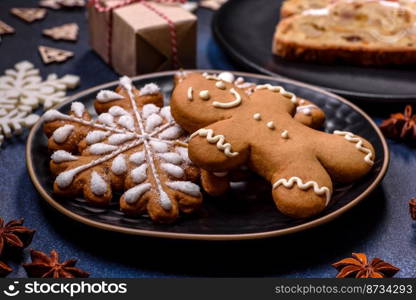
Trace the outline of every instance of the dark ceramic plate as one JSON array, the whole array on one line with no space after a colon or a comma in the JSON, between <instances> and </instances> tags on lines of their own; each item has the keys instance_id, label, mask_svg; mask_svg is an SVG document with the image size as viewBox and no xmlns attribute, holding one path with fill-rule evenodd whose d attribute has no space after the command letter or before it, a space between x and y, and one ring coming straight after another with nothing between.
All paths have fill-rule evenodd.
<instances>
[{"instance_id":1,"label":"dark ceramic plate","mask_svg":"<svg viewBox=\"0 0 416 300\"><path fill-rule=\"evenodd\" d=\"M320 89L288 80L271 78L272 77L235 72L236 75L245 77L249 81L259 83L269 83L279 85L303 98L310 99L325 111L327 118L325 130L331 132L336 129L350 131L362 136L369 140L376 150L376 161L371 173L360 181L353 184L336 186L331 203L320 215L310 219L295 220L278 213L271 198L270 184L255 176L246 183L236 184L230 192L219 198L214 198L204 195L204 206L197 215L183 218L173 225L154 225L148 217L132 218L126 217L119 211L117 203L107 208L99 208L89 205L83 198L69 199L61 199L53 195L52 188L54 179L49 169L49 157L46 138L42 130L42 120L32 128L27 143L27 164L30 176L36 188L45 200L60 212L80 222L103 229L132 234L171 238L211 240L251 239L282 235L299 231L330 221L352 207L363 199L379 184L387 169L389 158L386 142L376 125L365 113L345 99ZM112 82L79 93L57 107L61 112L68 113L72 101L82 101L93 114L93 101L97 92L102 89L114 89L118 82ZM139 87L150 82L155 82L161 87L167 100L172 89L172 71L133 78L135 85ZM218 72L209 69L208 72Z\"/></svg>"},{"instance_id":2,"label":"dark ceramic plate","mask_svg":"<svg viewBox=\"0 0 416 300\"><path fill-rule=\"evenodd\" d=\"M325 65L288 61L273 55L271 51L272 40L275 28L279 20L279 13L282 0L230 0L217 12L213 20L213 31L218 41L229 55L235 62L251 71L255 71L274 76L278 75L308 83L321 87L338 94L356 99L379 102L379 101L388 102L393 101L397 102L416 101L416 66L383 68L364 67L341 65Z\"/></svg>"}]
</instances>

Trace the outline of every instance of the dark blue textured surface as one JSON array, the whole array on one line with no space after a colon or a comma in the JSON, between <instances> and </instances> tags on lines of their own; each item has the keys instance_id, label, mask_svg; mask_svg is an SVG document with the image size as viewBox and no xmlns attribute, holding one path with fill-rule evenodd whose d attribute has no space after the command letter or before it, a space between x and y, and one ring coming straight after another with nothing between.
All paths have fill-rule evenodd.
<instances>
[{"instance_id":1,"label":"dark blue textured surface","mask_svg":"<svg viewBox=\"0 0 416 300\"><path fill-rule=\"evenodd\" d=\"M378 256L403 269L397 275L401 277L412 277L416 276L415 243L415 230L408 212L408 199L415 195L416 161L415 151L407 146L390 142L391 152L390 168L381 186L365 201L337 220L327 225L293 236L260 241L240 242L194 242L170 241L119 235L97 230L75 223L48 207L35 190L26 171L25 160L25 135L5 142L0 153L0 215L6 219L24 217L28 226L38 229L31 248L48 251L54 248L60 252L63 258L78 257L80 266L91 273L93 277L155 277L200 276L273 276L296 277L333 277L335 273L330 264L355 252L366 252L370 257ZM88 48L85 16L83 10L67 11L49 11L46 19L29 25L9 14L10 7L35 5L37 1L21 0L0 0L0 19L16 28L17 32L14 36L5 36L0 45L0 73L22 60L27 59L39 67L43 76L55 71L59 76L70 72L81 76L82 84L77 91L116 79L117 75L109 68ZM210 31L211 12L200 8L199 17L198 68L240 69L237 65L232 66L212 39ZM82 29L77 43L55 42L40 36L41 29L70 22L75 20ZM75 57L61 65L43 66L37 52L38 44L54 46L75 51ZM378 121L392 112L403 108L390 105L383 107L366 106L365 110ZM11 276L26 276L23 268L16 268ZM26 249L23 259L28 260ZM11 263L15 268L18 263Z\"/></svg>"}]
</instances>

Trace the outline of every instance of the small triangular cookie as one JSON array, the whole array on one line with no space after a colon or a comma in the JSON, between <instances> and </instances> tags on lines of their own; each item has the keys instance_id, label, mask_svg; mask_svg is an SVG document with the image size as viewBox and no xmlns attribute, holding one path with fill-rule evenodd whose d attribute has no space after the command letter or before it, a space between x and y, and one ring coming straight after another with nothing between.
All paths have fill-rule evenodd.
<instances>
[{"instance_id":1,"label":"small triangular cookie","mask_svg":"<svg viewBox=\"0 0 416 300\"><path fill-rule=\"evenodd\" d=\"M46 16L47 10L43 8L11 8L10 12L21 19L29 23L42 19Z\"/></svg>"},{"instance_id":2,"label":"small triangular cookie","mask_svg":"<svg viewBox=\"0 0 416 300\"><path fill-rule=\"evenodd\" d=\"M0 35L9 34L13 34L15 32L14 28L9 25L5 23L0 20Z\"/></svg>"},{"instance_id":3,"label":"small triangular cookie","mask_svg":"<svg viewBox=\"0 0 416 300\"><path fill-rule=\"evenodd\" d=\"M228 0L202 0L199 4L199 6L213 10L217 10Z\"/></svg>"},{"instance_id":4,"label":"small triangular cookie","mask_svg":"<svg viewBox=\"0 0 416 300\"><path fill-rule=\"evenodd\" d=\"M70 51L55 48L43 46L39 46L38 48L42 59L45 64L48 64L52 62L61 62L65 61L71 57L74 56L74 53Z\"/></svg>"},{"instance_id":5,"label":"small triangular cookie","mask_svg":"<svg viewBox=\"0 0 416 300\"><path fill-rule=\"evenodd\" d=\"M60 9L61 7L60 3L56 0L43 0L39 1L39 6L44 7L50 8L53 9Z\"/></svg>"},{"instance_id":6,"label":"small triangular cookie","mask_svg":"<svg viewBox=\"0 0 416 300\"><path fill-rule=\"evenodd\" d=\"M70 8L75 7L81 7L85 6L85 0L59 0L60 5Z\"/></svg>"},{"instance_id":7,"label":"small triangular cookie","mask_svg":"<svg viewBox=\"0 0 416 300\"><path fill-rule=\"evenodd\" d=\"M85 6L85 0L43 0L39 1L39 6L46 7L57 10L58 9L66 8L83 7Z\"/></svg>"},{"instance_id":8,"label":"small triangular cookie","mask_svg":"<svg viewBox=\"0 0 416 300\"><path fill-rule=\"evenodd\" d=\"M69 23L61 26L59 26L43 30L43 34L48 36L56 40L76 41L77 39L79 28L77 24L75 23Z\"/></svg>"}]
</instances>

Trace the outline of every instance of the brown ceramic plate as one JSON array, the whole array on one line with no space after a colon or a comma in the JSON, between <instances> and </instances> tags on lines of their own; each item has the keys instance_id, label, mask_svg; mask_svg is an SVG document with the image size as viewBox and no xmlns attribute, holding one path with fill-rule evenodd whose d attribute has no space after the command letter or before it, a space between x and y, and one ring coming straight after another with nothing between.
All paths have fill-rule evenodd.
<instances>
[{"instance_id":1,"label":"brown ceramic plate","mask_svg":"<svg viewBox=\"0 0 416 300\"><path fill-rule=\"evenodd\" d=\"M284 216L277 211L272 200L270 184L257 177L251 178L248 182L236 184L226 195L216 198L204 195L204 206L198 214L181 218L177 223L170 225L154 225L148 217L130 218L120 212L116 201L108 208L97 208L87 203L84 198L65 199L56 197L53 193L53 177L49 169L50 156L47 147L47 139L42 130L42 119L32 128L27 143L26 155L29 174L37 190L46 201L61 213L75 220L94 227L123 233L166 238L205 240L231 240L254 239L278 236L301 231L327 222L337 217L360 202L379 184L387 170L389 159L388 147L382 134L374 122L360 109L343 98L318 88L284 79L278 79L266 76L235 72L239 76L243 76L247 81L280 85L301 97L312 100L325 111L327 118L324 130L331 132L336 129L353 132L366 138L373 144L376 151L376 161L371 173L359 181L349 185L335 185L332 203L320 214L312 218L297 220ZM102 89L111 89L116 87L117 81L89 89L74 96L57 106L58 110L68 113L72 101L82 101L90 112L94 112L93 101L97 92ZM173 72L163 72L134 78L135 85L139 87L150 82L156 82L161 88L167 101L171 92ZM202 70L210 72L220 72L213 70Z\"/></svg>"}]
</instances>

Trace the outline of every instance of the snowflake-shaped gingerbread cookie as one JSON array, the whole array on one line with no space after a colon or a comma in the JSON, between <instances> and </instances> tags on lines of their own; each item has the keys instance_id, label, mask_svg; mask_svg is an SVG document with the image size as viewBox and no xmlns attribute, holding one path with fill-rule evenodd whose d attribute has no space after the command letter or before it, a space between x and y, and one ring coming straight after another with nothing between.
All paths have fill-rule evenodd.
<instances>
[{"instance_id":1,"label":"snowflake-shaped gingerbread cookie","mask_svg":"<svg viewBox=\"0 0 416 300\"><path fill-rule=\"evenodd\" d=\"M95 104L95 109L100 115L94 121L81 102L72 103L70 115L65 115L53 109L44 114L44 130L48 137L48 148L55 151L51 157L51 170L57 176L54 185L54 193L66 196L75 196L81 194L90 202L100 205L108 205L116 190L124 192L120 198L120 209L130 215L140 215L147 212L155 222L168 223L175 221L181 212L190 213L196 210L203 201L199 186L193 183L199 176L199 170L189 161L186 141L188 137L172 118L169 107L163 107L163 97L157 85L149 84L137 91L128 77L122 77L116 91L104 90L99 92Z\"/></svg>"}]
</instances>

